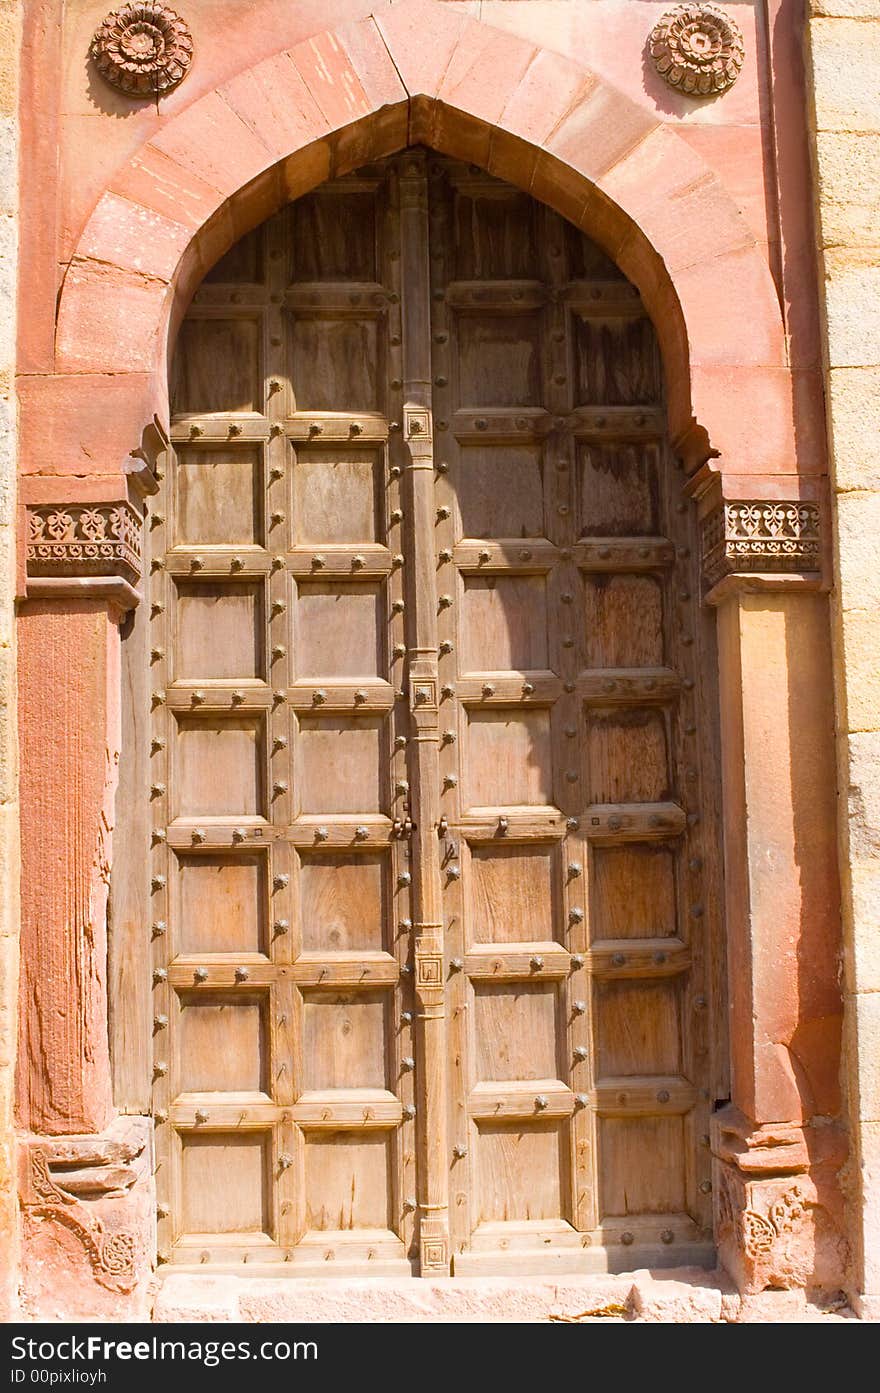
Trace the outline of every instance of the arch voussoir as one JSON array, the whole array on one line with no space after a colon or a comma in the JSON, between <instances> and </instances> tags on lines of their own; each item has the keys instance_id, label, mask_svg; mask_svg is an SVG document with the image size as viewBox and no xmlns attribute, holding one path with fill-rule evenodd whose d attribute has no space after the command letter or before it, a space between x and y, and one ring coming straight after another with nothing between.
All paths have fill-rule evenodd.
<instances>
[{"instance_id":1,"label":"arch voussoir","mask_svg":"<svg viewBox=\"0 0 880 1393\"><path fill-rule=\"evenodd\" d=\"M595 72L508 32L497 30L433 0L407 0L366 19L324 32L248 67L168 120L110 182L86 227L66 279L58 310L57 372L121 370L163 374L170 306L179 308L198 280L235 238L321 179L414 141L483 165L546 202L589 233L638 285L660 335L671 385L671 433L681 436L694 425L693 366L731 368L775 374L786 365L782 317L769 270L741 213L713 171L681 137ZM710 395L702 424L717 452L737 449ZM790 411L764 438L782 441L793 459ZM778 459L761 461L766 472L793 466ZM769 402L780 398L776 386L763 394ZM137 248L148 238L149 256Z\"/></svg>"}]
</instances>

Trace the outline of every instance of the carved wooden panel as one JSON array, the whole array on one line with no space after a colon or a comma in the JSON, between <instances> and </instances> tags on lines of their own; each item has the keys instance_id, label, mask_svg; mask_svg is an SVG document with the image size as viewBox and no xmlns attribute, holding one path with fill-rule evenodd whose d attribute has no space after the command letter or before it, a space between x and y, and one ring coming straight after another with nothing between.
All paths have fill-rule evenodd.
<instances>
[{"instance_id":1,"label":"carved wooden panel","mask_svg":"<svg viewBox=\"0 0 880 1393\"><path fill-rule=\"evenodd\" d=\"M711 742L706 733L689 517L665 440L661 357L637 292L585 236L521 192L459 164L415 150L333 182L293 204L227 254L195 296L175 357L173 451L154 512L151 639L155 1098L163 1258L180 1263L280 1262L296 1273L579 1271L708 1258L709 974L713 967L714 825L704 789Z\"/></svg>"}]
</instances>

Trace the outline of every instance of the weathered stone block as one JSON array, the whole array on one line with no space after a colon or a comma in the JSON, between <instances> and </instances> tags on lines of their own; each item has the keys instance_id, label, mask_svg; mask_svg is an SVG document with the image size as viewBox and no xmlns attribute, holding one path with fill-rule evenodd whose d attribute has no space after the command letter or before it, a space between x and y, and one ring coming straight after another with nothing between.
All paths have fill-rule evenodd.
<instances>
[{"instance_id":1,"label":"weathered stone block","mask_svg":"<svg viewBox=\"0 0 880 1393\"><path fill-rule=\"evenodd\" d=\"M849 132L818 132L816 139L816 150L820 207L820 243L824 246L875 246L880 238L880 151L876 137L872 134Z\"/></svg>"},{"instance_id":2,"label":"weathered stone block","mask_svg":"<svg viewBox=\"0 0 880 1393\"><path fill-rule=\"evenodd\" d=\"M880 569L877 565L877 540L880 535L880 493L859 490L838 495L836 502L839 554L838 577L843 610L875 610L880 625Z\"/></svg>"},{"instance_id":3,"label":"weathered stone block","mask_svg":"<svg viewBox=\"0 0 880 1393\"><path fill-rule=\"evenodd\" d=\"M810 25L810 39L815 97L815 116L817 130L880 131L880 26L862 23L858 18L820 18L813 19Z\"/></svg>"},{"instance_id":4,"label":"weathered stone block","mask_svg":"<svg viewBox=\"0 0 880 1393\"><path fill-rule=\"evenodd\" d=\"M880 730L880 626L875 609L844 610L841 619L843 658L846 674L847 723L850 730L860 732Z\"/></svg>"},{"instance_id":5,"label":"weathered stone block","mask_svg":"<svg viewBox=\"0 0 880 1393\"><path fill-rule=\"evenodd\" d=\"M872 448L870 442L880 439L880 367L838 367L833 365L827 376L827 402L829 411L833 457L831 475L834 486L839 490L860 489L880 489L880 452Z\"/></svg>"},{"instance_id":6,"label":"weathered stone block","mask_svg":"<svg viewBox=\"0 0 880 1393\"><path fill-rule=\"evenodd\" d=\"M837 248L826 251L824 258L825 296L829 361L836 366L877 366L880 362L880 266L875 255L867 250L854 251Z\"/></svg>"}]
</instances>

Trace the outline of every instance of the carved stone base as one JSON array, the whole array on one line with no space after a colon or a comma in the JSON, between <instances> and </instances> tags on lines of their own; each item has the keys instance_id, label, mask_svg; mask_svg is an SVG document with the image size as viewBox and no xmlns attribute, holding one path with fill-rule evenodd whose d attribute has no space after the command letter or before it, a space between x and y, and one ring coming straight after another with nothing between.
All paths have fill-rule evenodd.
<instances>
[{"instance_id":1,"label":"carved stone base","mask_svg":"<svg viewBox=\"0 0 880 1393\"><path fill-rule=\"evenodd\" d=\"M155 1197L152 1170L152 1128L148 1118L117 1118L103 1134L57 1138L24 1137L20 1147L20 1199L22 1210L23 1309L31 1319L145 1319L155 1243Z\"/></svg>"},{"instance_id":2,"label":"carved stone base","mask_svg":"<svg viewBox=\"0 0 880 1393\"><path fill-rule=\"evenodd\" d=\"M799 1288L830 1291L844 1287L849 1254L843 1227L842 1199L837 1175L846 1153L845 1143L835 1127L803 1128L793 1124L757 1127L731 1106L717 1114L713 1126L716 1207L715 1224L719 1260L743 1294Z\"/></svg>"}]
</instances>

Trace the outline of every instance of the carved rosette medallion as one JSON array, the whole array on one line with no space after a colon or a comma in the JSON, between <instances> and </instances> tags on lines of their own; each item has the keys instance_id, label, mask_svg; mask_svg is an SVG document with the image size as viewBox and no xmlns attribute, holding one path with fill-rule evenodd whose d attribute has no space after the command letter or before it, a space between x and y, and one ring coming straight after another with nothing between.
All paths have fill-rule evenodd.
<instances>
[{"instance_id":1,"label":"carved rosette medallion","mask_svg":"<svg viewBox=\"0 0 880 1393\"><path fill-rule=\"evenodd\" d=\"M95 34L90 49L90 54L105 80L129 96L144 96L165 92L179 84L186 75L192 63L193 39L187 24L173 9L159 4L127 4L107 15Z\"/></svg>"},{"instance_id":2,"label":"carved rosette medallion","mask_svg":"<svg viewBox=\"0 0 880 1393\"><path fill-rule=\"evenodd\" d=\"M727 574L745 572L783 573L790 572L818 572L821 568L819 505L813 502L763 501L724 502L706 516L703 522L702 539L702 562L706 582L710 587Z\"/></svg>"},{"instance_id":3,"label":"carved rosette medallion","mask_svg":"<svg viewBox=\"0 0 880 1393\"><path fill-rule=\"evenodd\" d=\"M650 34L649 49L657 70L669 85L691 96L709 96L719 94L729 89L737 79L744 61L744 42L742 33L734 19L718 6L710 3L679 5L664 13Z\"/></svg>"}]
</instances>

